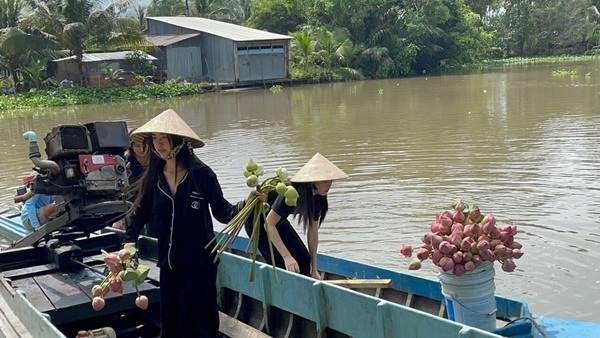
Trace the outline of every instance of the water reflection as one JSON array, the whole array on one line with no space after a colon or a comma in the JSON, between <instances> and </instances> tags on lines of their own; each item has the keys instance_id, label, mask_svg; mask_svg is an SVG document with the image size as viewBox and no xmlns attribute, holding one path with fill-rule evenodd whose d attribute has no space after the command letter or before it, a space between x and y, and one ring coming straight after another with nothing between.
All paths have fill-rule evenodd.
<instances>
[{"instance_id":1,"label":"water reflection","mask_svg":"<svg viewBox=\"0 0 600 338\"><path fill-rule=\"evenodd\" d=\"M600 242L600 174L598 168L600 136L599 93L600 73L595 62L578 64L580 76L552 76L552 70L567 67L562 65L508 68L488 73L299 86L273 93L268 90L243 90L182 98L104 105L46 109L22 114L4 114L0 122L5 137L0 140L0 157L5 168L0 174L0 204L10 206L15 189L32 166L27 157L27 143L20 138L23 131L34 130L40 139L56 125L99 120L123 120L135 128L168 107L175 109L207 144L196 153L218 173L226 197L235 202L248 194L240 168L250 157L272 170L281 165L293 173L318 150L350 175L350 179L334 183L330 197L331 210L320 232L320 251L395 269L405 269L409 263L397 253L404 242L416 243L435 215L458 197L477 203L484 212L493 212L502 223L515 222L519 227L518 241L522 242L525 254L517 263L517 271L509 275L497 269L496 292L528 301L535 313L597 321L597 304L586 295L600 292L600 273L597 266ZM434 277L437 272L430 263L417 274Z\"/></svg>"}]
</instances>

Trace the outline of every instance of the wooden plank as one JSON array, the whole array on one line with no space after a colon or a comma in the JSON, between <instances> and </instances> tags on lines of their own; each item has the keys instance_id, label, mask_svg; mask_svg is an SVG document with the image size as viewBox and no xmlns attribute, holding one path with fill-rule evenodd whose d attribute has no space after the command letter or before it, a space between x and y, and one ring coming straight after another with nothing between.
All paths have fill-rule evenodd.
<instances>
[{"instance_id":1,"label":"wooden plank","mask_svg":"<svg viewBox=\"0 0 600 338\"><path fill-rule=\"evenodd\" d=\"M27 299L32 305L36 309L41 312L46 312L56 310L52 303L44 294L44 293L33 277L11 282L13 289L22 291Z\"/></svg>"},{"instance_id":2,"label":"wooden plank","mask_svg":"<svg viewBox=\"0 0 600 338\"><path fill-rule=\"evenodd\" d=\"M255 338L272 337L259 330L236 319L227 315L226 313L219 312L219 316L220 324L219 331L223 334L229 337L234 338L240 337L247 338Z\"/></svg>"},{"instance_id":3,"label":"wooden plank","mask_svg":"<svg viewBox=\"0 0 600 338\"><path fill-rule=\"evenodd\" d=\"M392 287L392 279L342 279L340 280L325 280L325 282L353 289L364 288L388 288Z\"/></svg>"}]
</instances>

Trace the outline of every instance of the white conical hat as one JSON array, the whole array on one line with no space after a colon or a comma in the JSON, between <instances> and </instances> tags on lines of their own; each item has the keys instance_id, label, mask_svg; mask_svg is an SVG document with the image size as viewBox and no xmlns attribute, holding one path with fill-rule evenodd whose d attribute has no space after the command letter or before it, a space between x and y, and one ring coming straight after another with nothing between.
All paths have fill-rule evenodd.
<instances>
[{"instance_id":1,"label":"white conical hat","mask_svg":"<svg viewBox=\"0 0 600 338\"><path fill-rule=\"evenodd\" d=\"M301 183L310 182L314 182L334 180L345 179L349 176L320 153L316 153L294 176L291 180L291 182Z\"/></svg>"},{"instance_id":2,"label":"white conical hat","mask_svg":"<svg viewBox=\"0 0 600 338\"><path fill-rule=\"evenodd\" d=\"M172 109L168 109L156 116L143 125L133 131L132 135L143 133L164 133L183 137L189 139L193 148L199 148L204 146L204 142L199 137L183 119Z\"/></svg>"}]
</instances>

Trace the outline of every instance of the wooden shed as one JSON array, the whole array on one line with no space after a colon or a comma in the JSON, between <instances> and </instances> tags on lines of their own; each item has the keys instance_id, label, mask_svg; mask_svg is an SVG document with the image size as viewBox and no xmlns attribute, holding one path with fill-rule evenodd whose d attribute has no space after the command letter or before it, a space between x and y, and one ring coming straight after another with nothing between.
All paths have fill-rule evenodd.
<instances>
[{"instance_id":1,"label":"wooden shed","mask_svg":"<svg viewBox=\"0 0 600 338\"><path fill-rule=\"evenodd\" d=\"M106 52L84 53L82 60L84 71L91 85L105 86L109 84L105 79L106 68L116 71L120 69L126 72L131 71L131 65L126 56L129 51L118 51L116 52ZM55 68L55 77L59 82L65 80L71 81L75 83L79 83L79 73L75 56L71 56L54 60L53 61ZM132 74L126 78L127 85L135 84ZM143 54L146 58L153 61L158 60L149 54Z\"/></svg>"},{"instance_id":2,"label":"wooden shed","mask_svg":"<svg viewBox=\"0 0 600 338\"><path fill-rule=\"evenodd\" d=\"M242 84L290 79L291 65L291 36L277 34L223 22L197 17L148 17L148 41L159 47L164 54L165 69L168 78L179 77L193 82L206 81L219 83ZM164 39L161 46L152 41ZM163 42L171 40L170 45Z\"/></svg>"}]
</instances>

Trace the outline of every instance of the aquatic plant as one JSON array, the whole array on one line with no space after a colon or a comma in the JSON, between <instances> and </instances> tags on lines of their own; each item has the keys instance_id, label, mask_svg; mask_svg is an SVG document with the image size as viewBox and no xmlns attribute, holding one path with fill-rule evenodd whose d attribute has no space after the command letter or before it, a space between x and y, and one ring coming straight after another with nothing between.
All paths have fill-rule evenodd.
<instances>
[{"instance_id":1,"label":"aquatic plant","mask_svg":"<svg viewBox=\"0 0 600 338\"><path fill-rule=\"evenodd\" d=\"M430 231L421 236L421 244L416 251L416 258L413 258L409 266L409 270L416 270L421 268L421 263L429 259L444 272L453 273L459 276L473 270L485 261L492 262L499 261L502 265L502 269L507 272L513 272L516 267L514 260L523 256L522 245L514 240L517 230L517 225L509 225L499 226L493 214L489 213L484 216L476 205L468 205L460 199L453 205L451 210L446 210L436 216L434 221L430 225ZM413 246L404 243L399 252L407 258L411 258L413 254Z\"/></svg>"},{"instance_id":2,"label":"aquatic plant","mask_svg":"<svg viewBox=\"0 0 600 338\"><path fill-rule=\"evenodd\" d=\"M222 253L237 236L248 219L252 216L253 231L250 237L249 246L252 245L252 258L253 262L250 275L250 281L254 281L255 277L255 263L257 255L259 240L259 232L263 222L267 235L271 257L274 257L272 245L267 226L266 225L266 212L269 208L268 202L264 202L254 194L247 202L237 215L230 221L218 235L205 246L207 248L216 243L211 252L216 253L215 263ZM299 197L298 193L294 187L285 184L288 174L287 169L279 168L275 170L275 176L267 178L261 183L259 183L259 177L265 174L263 166L251 160L243 166L243 173L246 179L246 185L251 188L255 188L259 195L263 194L268 195L269 192L274 191L281 195L285 195L285 203L290 206L295 206ZM273 262L275 280L277 280L276 270Z\"/></svg>"}]
</instances>

